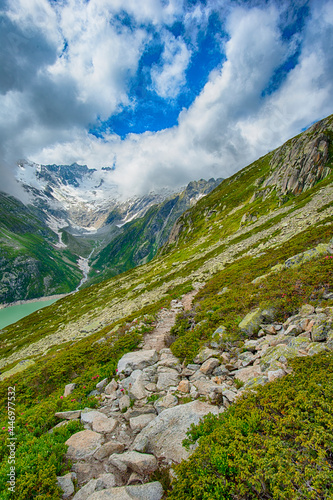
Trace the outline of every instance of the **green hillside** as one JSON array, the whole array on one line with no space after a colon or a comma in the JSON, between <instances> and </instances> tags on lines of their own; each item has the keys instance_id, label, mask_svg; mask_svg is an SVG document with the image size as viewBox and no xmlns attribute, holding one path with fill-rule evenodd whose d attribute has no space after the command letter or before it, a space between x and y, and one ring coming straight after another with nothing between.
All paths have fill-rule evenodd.
<instances>
[{"instance_id":1,"label":"green hillside","mask_svg":"<svg viewBox=\"0 0 333 500\"><path fill-rule=\"evenodd\" d=\"M32 207L28 207L11 196L0 192L0 266L2 271L0 281L0 302L4 303L61 293L66 293L74 289L80 281L81 273L76 264L77 257L65 249L59 249L54 246L58 243L58 237L42 222L41 218Z\"/></svg>"},{"instance_id":2,"label":"green hillside","mask_svg":"<svg viewBox=\"0 0 333 500\"><path fill-rule=\"evenodd\" d=\"M6 404L9 384L16 387L17 477L16 499L20 500L34 498L60 498L55 476L64 474L71 467L64 459L66 439L82 427L75 422L49 435L47 431L57 423L54 412L96 406L100 402L89 394L96 386L95 377L115 377L118 358L139 346L144 332L151 330L158 311L189 291L197 291L191 309L180 313L169 337L172 352L185 364L192 361L202 347L209 346L220 327L219 346L232 357L236 353L241 353L248 338L239 324L248 313L257 309L271 311L276 321L283 322L306 304L330 313L333 306L333 175L333 116L330 116L276 150L261 158L223 182L178 219L160 253L149 262L71 295L3 330L0 336L0 367L3 379L12 368L11 377L0 382L1 404L1 427L7 425ZM170 484L167 471L160 469L151 479L163 480L167 498L178 499L333 499L332 356L333 343L313 356L299 357L291 361L293 373L247 393L218 417L208 417L190 433L189 443L200 442L190 459L176 467L177 479ZM8 470L7 452L4 439L0 451L2 461L0 477L5 478ZM61 399L65 385L71 382L77 383L72 400ZM122 240L124 252L131 252L131 241ZM30 365L22 372L23 360L31 361ZM0 498L6 500L13 497L6 491ZM0 490L5 491L4 479L0 480ZM137 226L133 223L132 227L134 237ZM148 218L156 214L153 207Z\"/></svg>"}]
</instances>

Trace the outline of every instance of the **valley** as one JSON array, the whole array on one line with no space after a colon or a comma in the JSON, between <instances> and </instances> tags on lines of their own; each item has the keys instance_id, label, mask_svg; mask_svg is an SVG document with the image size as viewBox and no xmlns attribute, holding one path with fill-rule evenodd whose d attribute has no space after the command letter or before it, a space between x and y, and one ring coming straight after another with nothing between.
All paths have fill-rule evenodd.
<instances>
[{"instance_id":1,"label":"valley","mask_svg":"<svg viewBox=\"0 0 333 500\"><path fill-rule=\"evenodd\" d=\"M126 496L179 500L211 498L239 500L243 498L302 499L329 499L333 493L332 433L333 209L333 116L328 117L225 180L192 183L182 192L148 208L144 214L122 226L123 216L111 211L105 220L114 221L112 238L108 242L107 224L86 236L63 228L64 252L82 256L81 269L90 277L77 291L1 330L0 338L1 399L6 402L8 384L16 384L17 412L17 499L22 500L40 496L61 499L66 484L71 490L67 497L77 500L102 500ZM1 478L5 478L8 467L5 444L1 444ZM5 436L7 413L2 409L1 418ZM186 437L185 419L195 424ZM85 243L85 252L79 253L80 240ZM0 479L0 487L5 491L4 479ZM52 243L60 241L54 232Z\"/></svg>"}]
</instances>

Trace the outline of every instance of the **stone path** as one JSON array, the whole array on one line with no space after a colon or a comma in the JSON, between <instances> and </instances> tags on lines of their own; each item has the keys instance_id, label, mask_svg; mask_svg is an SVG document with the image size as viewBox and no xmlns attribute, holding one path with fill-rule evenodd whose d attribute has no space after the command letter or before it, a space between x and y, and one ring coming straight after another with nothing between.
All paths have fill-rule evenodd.
<instances>
[{"instance_id":1,"label":"stone path","mask_svg":"<svg viewBox=\"0 0 333 500\"><path fill-rule=\"evenodd\" d=\"M146 334L144 336L143 342L140 347L145 350L149 350L154 349L159 352L162 349L166 347L166 338L169 336L172 326L174 326L177 314L182 310L186 311L191 310L193 300L197 291L195 290L183 296L182 301L175 300L171 301L171 309L166 309L164 308L159 312L158 317L157 324L153 331Z\"/></svg>"}]
</instances>

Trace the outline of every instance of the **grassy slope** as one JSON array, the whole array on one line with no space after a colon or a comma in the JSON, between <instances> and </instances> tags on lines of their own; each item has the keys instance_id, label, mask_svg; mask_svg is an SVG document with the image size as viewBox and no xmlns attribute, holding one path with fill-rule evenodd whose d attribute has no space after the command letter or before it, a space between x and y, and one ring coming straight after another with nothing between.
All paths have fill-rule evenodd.
<instances>
[{"instance_id":1,"label":"grassy slope","mask_svg":"<svg viewBox=\"0 0 333 500\"><path fill-rule=\"evenodd\" d=\"M304 302L332 306L333 302L323 299L323 290L329 290L332 282L332 260L319 258L291 271L282 270L258 284L250 283L253 279L270 271L272 267L285 261L289 257L323 242L328 242L333 236L332 211L333 190L331 175L298 197L293 197L280 207L280 198L274 190L268 198L251 201L254 191L258 190L257 179L269 175L271 155L267 155L223 183L193 208L183 215L179 223L181 230L176 241L164 248L160 255L149 263L63 299L7 328L0 336L0 363L5 371L22 359L31 358L37 362L26 371L24 377L19 373L10 379L11 386L16 383L19 405L17 411L24 416L18 418L21 447L34 443L34 454L41 457L26 476L27 465L22 452L16 451L20 457L19 500L30 498L27 485L34 482L34 487L43 498L57 498L54 483L55 472L63 470L58 454L53 455L46 449L52 449L54 442L46 444L46 430L55 424L53 414L56 409L80 408L91 403L85 398L96 382L93 377L113 376L116 362L123 352L133 349L139 343L142 330L138 329L135 335L129 329L139 317L148 330L152 316L163 306L167 306L172 298L177 297L195 287L200 287L192 314L197 323L204 321L191 332L187 317L179 316L175 329L177 339L172 348L179 355L190 359L221 322L227 326L231 342L242 340L237 323L253 306L274 302L278 308L281 318L291 314ZM64 404L59 398L65 384L74 380L78 385L72 402ZM209 492L206 481L196 497L190 490L184 498L224 498L219 490ZM224 442L217 441L215 457L223 469ZM42 460L53 466L52 478L48 481L42 475ZM185 465L179 476L187 492L186 476L191 473L191 465ZM241 225L243 214L255 214L259 220ZM8 381L0 382L1 399L6 400ZM288 395L288 386L281 380L278 393ZM304 371L313 358L300 361L300 373ZM268 398L278 405L273 383ZM6 471L6 448L0 449L3 457L2 472ZM218 424L214 421L210 428L202 431L209 437ZM302 389L305 398L314 399L303 383ZM199 460L196 464L198 472L205 470L205 463ZM216 294L225 286L231 289L225 296ZM1 422L6 426L6 415L2 404ZM289 457L283 458L285 470L291 463ZM282 498L271 493L261 498ZM93 345L102 336L106 342ZM243 406L240 411L246 421L246 413ZM324 475L332 473L330 463ZM331 356L328 356L327 367L331 366ZM231 420L231 433L236 428ZM59 440L64 443L65 437L60 435ZM300 494L297 498L312 498Z\"/></svg>"}]
</instances>

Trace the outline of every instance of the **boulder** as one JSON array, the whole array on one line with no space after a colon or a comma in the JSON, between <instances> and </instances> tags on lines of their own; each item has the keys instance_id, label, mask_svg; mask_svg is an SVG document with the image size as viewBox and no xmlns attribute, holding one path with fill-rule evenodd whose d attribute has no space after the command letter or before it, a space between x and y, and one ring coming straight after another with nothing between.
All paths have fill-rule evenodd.
<instances>
[{"instance_id":1,"label":"boulder","mask_svg":"<svg viewBox=\"0 0 333 500\"><path fill-rule=\"evenodd\" d=\"M309 304L305 304L300 308L299 313L300 315L304 317L311 315L315 312L315 308L311 305Z\"/></svg>"},{"instance_id":2,"label":"boulder","mask_svg":"<svg viewBox=\"0 0 333 500\"><path fill-rule=\"evenodd\" d=\"M117 425L117 420L113 418L108 418L105 414L101 414L97 416L93 419L92 426L92 430L96 432L103 433L109 433L113 432L113 431Z\"/></svg>"},{"instance_id":3,"label":"boulder","mask_svg":"<svg viewBox=\"0 0 333 500\"><path fill-rule=\"evenodd\" d=\"M99 490L111 488L116 486L116 482L114 474L110 473L104 473L97 478L96 489L96 491L101 491Z\"/></svg>"},{"instance_id":4,"label":"boulder","mask_svg":"<svg viewBox=\"0 0 333 500\"><path fill-rule=\"evenodd\" d=\"M179 392L185 393L185 394L190 392L190 382L186 379L182 380L181 380L177 388Z\"/></svg>"},{"instance_id":5,"label":"boulder","mask_svg":"<svg viewBox=\"0 0 333 500\"><path fill-rule=\"evenodd\" d=\"M120 487L112 488L93 493L88 500L161 500L164 493L163 488L160 482L153 482L140 485L132 485Z\"/></svg>"},{"instance_id":6,"label":"boulder","mask_svg":"<svg viewBox=\"0 0 333 500\"><path fill-rule=\"evenodd\" d=\"M104 439L102 435L96 432L89 430L85 430L77 433L71 436L65 443L69 447L66 454L67 458L78 460L83 460L93 455L98 448L100 448L103 443Z\"/></svg>"},{"instance_id":7,"label":"boulder","mask_svg":"<svg viewBox=\"0 0 333 500\"><path fill-rule=\"evenodd\" d=\"M321 323L313 325L311 333L311 337L313 342L322 342L326 340L327 338L328 332L330 329L332 325L330 322L326 321Z\"/></svg>"},{"instance_id":8,"label":"boulder","mask_svg":"<svg viewBox=\"0 0 333 500\"><path fill-rule=\"evenodd\" d=\"M239 328L247 335L250 337L259 332L260 326L264 319L263 313L262 309L258 308L248 313L239 324Z\"/></svg>"},{"instance_id":9,"label":"boulder","mask_svg":"<svg viewBox=\"0 0 333 500\"><path fill-rule=\"evenodd\" d=\"M243 368L240 369L234 372L233 373L234 377L238 379L240 381L244 383L246 383L250 380L259 376L263 374L262 373L260 366L256 365L255 366L251 366Z\"/></svg>"},{"instance_id":10,"label":"boulder","mask_svg":"<svg viewBox=\"0 0 333 500\"><path fill-rule=\"evenodd\" d=\"M119 410L122 412L126 411L126 409L130 407L130 399L128 395L126 394L124 394L119 400Z\"/></svg>"},{"instance_id":11,"label":"boulder","mask_svg":"<svg viewBox=\"0 0 333 500\"><path fill-rule=\"evenodd\" d=\"M96 384L96 389L100 391L101 393L103 389L106 385L107 387L107 378L106 378L102 380Z\"/></svg>"},{"instance_id":12,"label":"boulder","mask_svg":"<svg viewBox=\"0 0 333 500\"><path fill-rule=\"evenodd\" d=\"M122 385L128 392L129 397L136 400L145 398L148 394L144 386L144 382L142 370L136 368L131 374L131 375L122 381Z\"/></svg>"},{"instance_id":13,"label":"boulder","mask_svg":"<svg viewBox=\"0 0 333 500\"><path fill-rule=\"evenodd\" d=\"M126 354L119 360L117 368L118 368L118 373L124 373L125 375L129 375L135 370L141 370L146 367L152 365L158 361L158 354L156 350L143 350L131 352Z\"/></svg>"},{"instance_id":14,"label":"boulder","mask_svg":"<svg viewBox=\"0 0 333 500\"><path fill-rule=\"evenodd\" d=\"M65 386L64 393L64 397L66 397L72 393L76 387L76 384L74 383L70 383Z\"/></svg>"},{"instance_id":15,"label":"boulder","mask_svg":"<svg viewBox=\"0 0 333 500\"><path fill-rule=\"evenodd\" d=\"M65 499L70 497L74 492L74 485L72 479L72 475L73 474L69 473L63 476L57 476L57 483L60 488L63 492L62 498Z\"/></svg>"},{"instance_id":16,"label":"boulder","mask_svg":"<svg viewBox=\"0 0 333 500\"><path fill-rule=\"evenodd\" d=\"M178 386L180 379L179 372L174 369L163 366L158 368L158 372L157 387L158 390L166 390L174 386Z\"/></svg>"},{"instance_id":17,"label":"boulder","mask_svg":"<svg viewBox=\"0 0 333 500\"><path fill-rule=\"evenodd\" d=\"M200 370L203 374L207 375L211 374L216 367L220 364L219 360L215 358L209 358L201 365Z\"/></svg>"},{"instance_id":18,"label":"boulder","mask_svg":"<svg viewBox=\"0 0 333 500\"><path fill-rule=\"evenodd\" d=\"M115 453L120 453L124 450L125 446L124 444L114 440L110 441L109 441L101 446L93 455L94 458L101 461L102 460L111 455Z\"/></svg>"},{"instance_id":19,"label":"boulder","mask_svg":"<svg viewBox=\"0 0 333 500\"><path fill-rule=\"evenodd\" d=\"M118 384L113 378L110 383L106 385L104 389L104 393L108 395L112 395L116 392L118 385Z\"/></svg>"},{"instance_id":20,"label":"boulder","mask_svg":"<svg viewBox=\"0 0 333 500\"><path fill-rule=\"evenodd\" d=\"M167 409L162 412L144 429L140 433L136 438L133 444L133 449L140 452L152 453L157 457L163 457L170 461L179 462L189 456L190 452L185 449L182 445L182 441L186 438L186 433L192 423L197 425L203 416L209 413L218 414L219 411L217 407L198 400L186 404Z\"/></svg>"},{"instance_id":21,"label":"boulder","mask_svg":"<svg viewBox=\"0 0 333 500\"><path fill-rule=\"evenodd\" d=\"M130 427L133 431L134 432L138 432L148 425L149 422L155 418L155 415L151 413L146 413L148 414L143 414L129 419Z\"/></svg>"},{"instance_id":22,"label":"boulder","mask_svg":"<svg viewBox=\"0 0 333 500\"><path fill-rule=\"evenodd\" d=\"M194 369L193 366L196 366L193 364L202 364L203 363L209 358L220 355L220 353L218 350L214 350L206 347L207 348L202 349L199 353L194 359L194 362L195 363L187 366L187 368L192 369ZM197 367L200 368L200 367L201 366Z\"/></svg>"},{"instance_id":23,"label":"boulder","mask_svg":"<svg viewBox=\"0 0 333 500\"><path fill-rule=\"evenodd\" d=\"M109 459L109 463L117 468L121 472L125 473L129 469L140 474L145 475L154 472L157 468L158 465L157 460L154 455L150 454L142 453L135 451L130 451L120 454L115 454L111 455Z\"/></svg>"}]
</instances>

